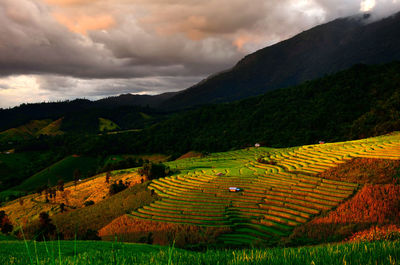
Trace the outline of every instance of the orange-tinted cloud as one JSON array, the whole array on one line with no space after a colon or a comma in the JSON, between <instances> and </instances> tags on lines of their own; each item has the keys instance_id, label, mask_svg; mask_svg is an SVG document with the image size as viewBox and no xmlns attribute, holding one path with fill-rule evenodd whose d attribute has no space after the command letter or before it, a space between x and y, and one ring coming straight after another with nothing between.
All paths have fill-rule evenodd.
<instances>
[{"instance_id":1,"label":"orange-tinted cloud","mask_svg":"<svg viewBox=\"0 0 400 265\"><path fill-rule=\"evenodd\" d=\"M244 47L245 44L252 41L254 39L248 35L239 35L233 42L233 43L237 48L240 51L242 51Z\"/></svg>"},{"instance_id":2,"label":"orange-tinted cloud","mask_svg":"<svg viewBox=\"0 0 400 265\"><path fill-rule=\"evenodd\" d=\"M265 38L260 34L246 32L240 31L242 32L239 32L233 36L232 44L236 47L237 51L244 53L247 53L249 49L250 50L254 50L261 46L266 45L266 42ZM269 34L270 42L271 43L267 43L267 44L271 45L276 42L279 41L279 35L277 39L272 33L270 36Z\"/></svg>"},{"instance_id":3,"label":"orange-tinted cloud","mask_svg":"<svg viewBox=\"0 0 400 265\"><path fill-rule=\"evenodd\" d=\"M208 35L204 29L207 27L208 23L206 16L190 16L186 18L177 19L172 21L168 21L167 23L159 23L159 18L156 13L151 16L140 20L141 23L147 23L147 25L152 25L155 29L158 34L162 36L166 36L171 35L178 33L182 33L186 35L190 40L201 40L208 36Z\"/></svg>"},{"instance_id":4,"label":"orange-tinted cloud","mask_svg":"<svg viewBox=\"0 0 400 265\"><path fill-rule=\"evenodd\" d=\"M100 1L98 0L45 0L43 1L51 5L69 6L72 5L81 5L93 3Z\"/></svg>"},{"instance_id":5,"label":"orange-tinted cloud","mask_svg":"<svg viewBox=\"0 0 400 265\"><path fill-rule=\"evenodd\" d=\"M88 31L93 30L103 30L108 29L115 25L115 21L113 17L109 15L95 15L97 16L80 15L75 17L66 15L59 13L55 13L54 16L58 22L67 27L70 31L86 35Z\"/></svg>"}]
</instances>

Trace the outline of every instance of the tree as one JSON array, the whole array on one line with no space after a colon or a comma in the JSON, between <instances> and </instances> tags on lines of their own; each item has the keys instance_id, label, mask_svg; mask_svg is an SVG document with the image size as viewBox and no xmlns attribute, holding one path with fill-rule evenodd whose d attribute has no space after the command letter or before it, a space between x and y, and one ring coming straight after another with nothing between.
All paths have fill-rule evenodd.
<instances>
[{"instance_id":1,"label":"tree","mask_svg":"<svg viewBox=\"0 0 400 265\"><path fill-rule=\"evenodd\" d=\"M5 234L12 232L13 228L13 226L6 213L4 212L6 211L0 211L0 231Z\"/></svg>"},{"instance_id":2,"label":"tree","mask_svg":"<svg viewBox=\"0 0 400 265\"><path fill-rule=\"evenodd\" d=\"M41 195L43 191L45 191L48 187L45 183L44 185L37 187L35 191Z\"/></svg>"},{"instance_id":3,"label":"tree","mask_svg":"<svg viewBox=\"0 0 400 265\"><path fill-rule=\"evenodd\" d=\"M106 181L104 181L108 184L110 180L111 174L111 173L109 170L106 174Z\"/></svg>"},{"instance_id":4,"label":"tree","mask_svg":"<svg viewBox=\"0 0 400 265\"><path fill-rule=\"evenodd\" d=\"M54 188L50 188L49 187L48 192L50 199L54 199L55 201L56 197L56 189Z\"/></svg>"},{"instance_id":5,"label":"tree","mask_svg":"<svg viewBox=\"0 0 400 265\"><path fill-rule=\"evenodd\" d=\"M39 215L39 220L40 226L38 230L36 231L35 236L36 240L41 241L42 239L46 239L46 240L50 238L50 236L54 236L55 234L56 228L54 224L52 224L52 221L49 216L48 213L44 212L41 212Z\"/></svg>"},{"instance_id":6,"label":"tree","mask_svg":"<svg viewBox=\"0 0 400 265\"><path fill-rule=\"evenodd\" d=\"M114 183L110 185L109 190L109 194L112 195L113 195L122 191L126 189L129 185L129 183L125 183L125 185L122 180L119 180L119 182L114 182Z\"/></svg>"},{"instance_id":7,"label":"tree","mask_svg":"<svg viewBox=\"0 0 400 265\"><path fill-rule=\"evenodd\" d=\"M68 196L70 195L71 191L69 190L63 190L65 191L61 193L62 198L64 199L67 204L69 204Z\"/></svg>"},{"instance_id":8,"label":"tree","mask_svg":"<svg viewBox=\"0 0 400 265\"><path fill-rule=\"evenodd\" d=\"M75 169L73 173L74 184L75 188L76 188L78 180L80 179L81 175L81 173L79 169Z\"/></svg>"},{"instance_id":9,"label":"tree","mask_svg":"<svg viewBox=\"0 0 400 265\"><path fill-rule=\"evenodd\" d=\"M64 191L64 183L63 179L59 179L57 185L57 190L61 192Z\"/></svg>"},{"instance_id":10,"label":"tree","mask_svg":"<svg viewBox=\"0 0 400 265\"><path fill-rule=\"evenodd\" d=\"M94 205L94 201L92 200L88 200L90 201L85 201L84 203L85 207L87 207L91 205Z\"/></svg>"},{"instance_id":11,"label":"tree","mask_svg":"<svg viewBox=\"0 0 400 265\"><path fill-rule=\"evenodd\" d=\"M101 239L98 234L98 231L90 229L88 229L85 234L80 238L83 240L101 240Z\"/></svg>"},{"instance_id":12,"label":"tree","mask_svg":"<svg viewBox=\"0 0 400 265\"><path fill-rule=\"evenodd\" d=\"M149 180L161 178L166 176L169 172L169 167L166 167L164 164L160 163L157 164L153 163L144 163L142 168L140 168L138 169L138 173L141 175L146 175Z\"/></svg>"}]
</instances>

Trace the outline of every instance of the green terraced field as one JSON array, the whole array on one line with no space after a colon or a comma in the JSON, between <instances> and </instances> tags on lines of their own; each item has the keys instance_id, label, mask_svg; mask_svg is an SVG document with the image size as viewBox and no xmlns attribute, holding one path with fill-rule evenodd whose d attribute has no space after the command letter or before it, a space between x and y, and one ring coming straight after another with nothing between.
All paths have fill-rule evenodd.
<instances>
[{"instance_id":1,"label":"green terraced field","mask_svg":"<svg viewBox=\"0 0 400 265\"><path fill-rule=\"evenodd\" d=\"M400 133L389 135L355 141L303 146L283 149L259 148L252 148L222 153L215 153L203 158L190 158L167 163L171 168L178 170L179 174L152 181L150 187L163 199L130 213L134 217L152 220L209 226L230 226L234 232L219 237L220 242L227 245L272 244L281 238L289 235L294 227L308 221L314 216L337 206L357 190L359 184L331 180L320 178L317 174L355 157L400 159ZM229 187L240 187L240 192L230 192ZM272 164L261 163L256 160L261 157Z\"/></svg>"},{"instance_id":2,"label":"green terraced field","mask_svg":"<svg viewBox=\"0 0 400 265\"><path fill-rule=\"evenodd\" d=\"M117 124L110 120L103 118L98 118L99 122L99 130L100 132L107 131L111 131L116 130L120 128Z\"/></svg>"}]
</instances>

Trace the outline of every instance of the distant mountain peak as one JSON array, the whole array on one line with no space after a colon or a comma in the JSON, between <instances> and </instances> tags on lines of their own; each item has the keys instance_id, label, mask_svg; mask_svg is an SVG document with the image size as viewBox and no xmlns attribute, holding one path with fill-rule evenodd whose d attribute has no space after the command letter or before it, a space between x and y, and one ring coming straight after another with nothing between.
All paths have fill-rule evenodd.
<instances>
[{"instance_id":1,"label":"distant mountain peak","mask_svg":"<svg viewBox=\"0 0 400 265\"><path fill-rule=\"evenodd\" d=\"M291 38L259 50L244 57L232 68L212 75L191 87L176 94L163 102L160 106L167 109L177 109L212 103L227 102L261 94L276 89L294 85L345 69L359 63L368 64L385 63L400 59L400 13L391 16L381 20L375 21L373 15L366 13L359 15L336 19L332 21L315 27L298 34Z\"/></svg>"}]
</instances>

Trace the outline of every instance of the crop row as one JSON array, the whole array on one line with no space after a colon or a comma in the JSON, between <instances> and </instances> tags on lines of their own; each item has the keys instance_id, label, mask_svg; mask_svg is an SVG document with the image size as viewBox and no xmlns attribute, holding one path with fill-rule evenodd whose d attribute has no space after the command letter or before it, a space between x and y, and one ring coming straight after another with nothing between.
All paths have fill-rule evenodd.
<instances>
[{"instance_id":1,"label":"crop row","mask_svg":"<svg viewBox=\"0 0 400 265\"><path fill-rule=\"evenodd\" d=\"M328 210L338 205L358 188L358 184L319 178L318 174L328 169L355 157L372 157L396 159L400 159L400 148L399 137L389 136L356 141L305 146L296 148L280 149L254 148L223 153L215 153L203 158L193 158L170 162L172 168L176 167L182 173L170 177L154 180L149 187L159 194L162 199L131 213L140 218L169 222L185 223L208 226L229 226L233 229L233 233L221 236L223 242L234 244L250 243L257 239L266 241L281 237L289 234L293 227L306 222L323 210ZM229 187L239 187L239 192L229 192ZM262 156L266 162L257 159Z\"/></svg>"}]
</instances>

